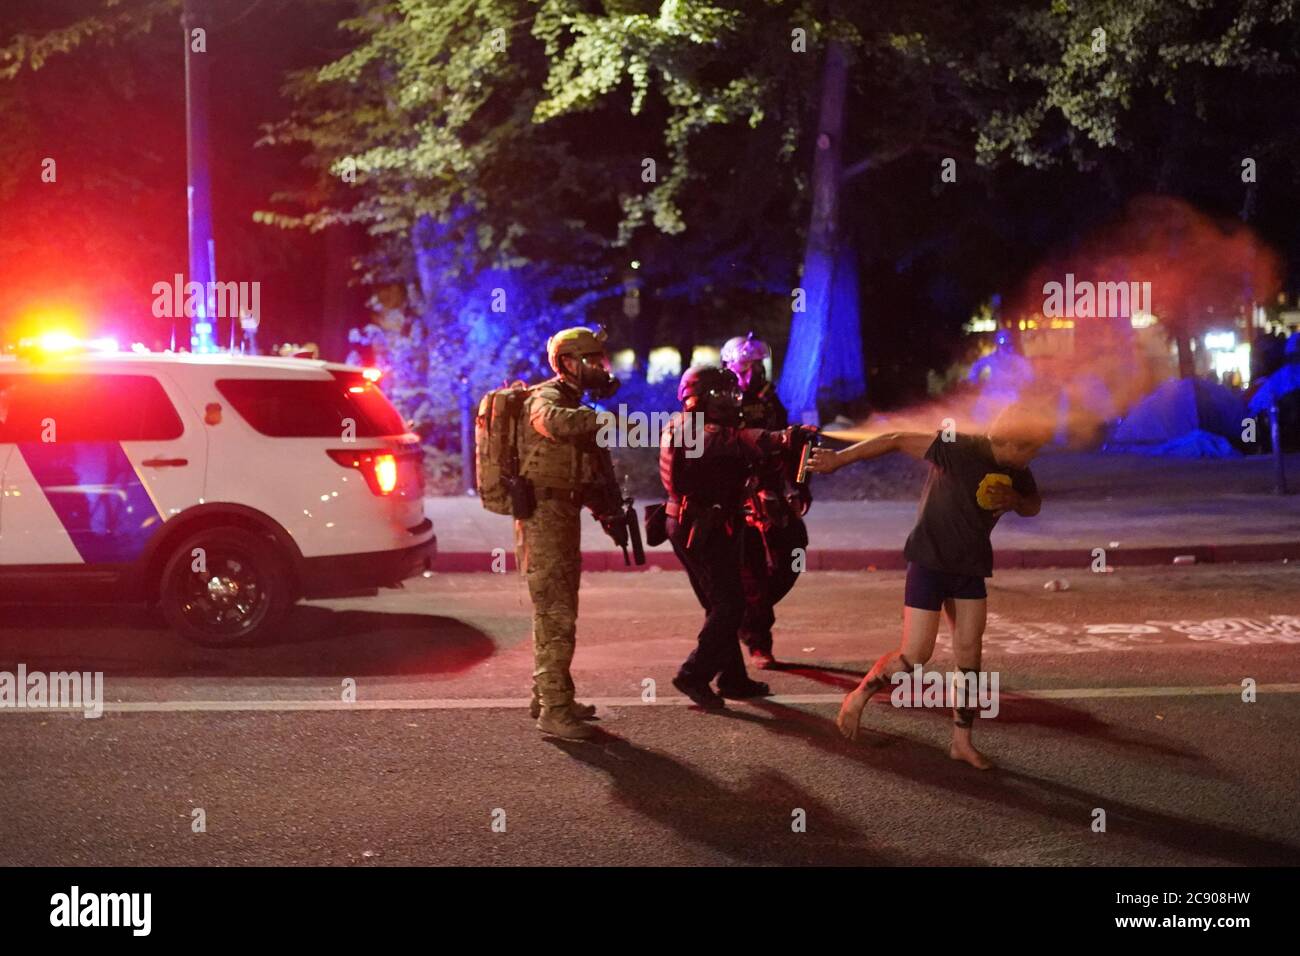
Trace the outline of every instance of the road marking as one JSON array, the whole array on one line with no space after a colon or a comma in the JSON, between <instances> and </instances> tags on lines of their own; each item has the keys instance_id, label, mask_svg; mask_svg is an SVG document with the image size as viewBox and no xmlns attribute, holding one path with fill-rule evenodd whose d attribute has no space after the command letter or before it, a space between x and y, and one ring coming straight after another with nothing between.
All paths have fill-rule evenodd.
<instances>
[{"instance_id":1,"label":"road marking","mask_svg":"<svg viewBox=\"0 0 1300 956\"><path fill-rule=\"evenodd\" d=\"M336 700L191 700L106 702L103 706L104 713L233 712L383 711L394 710L473 710L526 708L530 701L525 698L402 699L344 701ZM1091 699L1157 697L1239 696L1243 690L1239 684L1224 685L1088 688L1068 688L1009 691L1001 693L1002 700L1035 699ZM587 702L604 707L690 706L690 699L672 694L648 704L639 697L583 698ZM845 695L839 693L780 694L758 700L783 705L839 704ZM1300 683L1259 684L1256 691L1259 696L1274 694L1300 694ZM0 713L45 713L63 711L82 714L83 707L63 708L0 708Z\"/></svg>"}]
</instances>

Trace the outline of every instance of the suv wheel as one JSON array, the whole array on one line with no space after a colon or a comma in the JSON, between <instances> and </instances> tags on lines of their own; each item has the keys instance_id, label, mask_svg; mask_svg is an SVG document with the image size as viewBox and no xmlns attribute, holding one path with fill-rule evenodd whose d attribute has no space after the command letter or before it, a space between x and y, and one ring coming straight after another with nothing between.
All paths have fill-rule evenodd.
<instances>
[{"instance_id":1,"label":"suv wheel","mask_svg":"<svg viewBox=\"0 0 1300 956\"><path fill-rule=\"evenodd\" d=\"M287 563L272 543L251 530L223 527L198 532L184 540L168 558L160 579L160 607L170 626L184 637L203 646L225 647L251 643L261 634L270 632L294 602Z\"/></svg>"}]
</instances>

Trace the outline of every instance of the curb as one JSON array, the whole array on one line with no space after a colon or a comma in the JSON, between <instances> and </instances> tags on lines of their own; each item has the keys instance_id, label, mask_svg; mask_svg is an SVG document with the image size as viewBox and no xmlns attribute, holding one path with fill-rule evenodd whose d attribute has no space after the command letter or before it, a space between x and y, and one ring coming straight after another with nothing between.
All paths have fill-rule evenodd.
<instances>
[{"instance_id":1,"label":"curb","mask_svg":"<svg viewBox=\"0 0 1300 956\"><path fill-rule=\"evenodd\" d=\"M1195 564L1212 564L1300 560L1300 542L1274 542L1270 543L1144 547L1106 550L1106 563L1114 567L1172 565L1176 557L1191 555ZM906 564L900 549L808 549L807 571L844 571L905 570ZM1090 549L1015 549L994 551L994 569L1085 568L1091 565L1093 557ZM586 572L642 572L654 569L680 570L681 566L673 551L647 551L645 566L625 566L621 552L582 551L582 570ZM432 570L441 573L488 573L502 555L484 552L438 552ZM515 554L510 550L504 553L507 572L516 570Z\"/></svg>"}]
</instances>

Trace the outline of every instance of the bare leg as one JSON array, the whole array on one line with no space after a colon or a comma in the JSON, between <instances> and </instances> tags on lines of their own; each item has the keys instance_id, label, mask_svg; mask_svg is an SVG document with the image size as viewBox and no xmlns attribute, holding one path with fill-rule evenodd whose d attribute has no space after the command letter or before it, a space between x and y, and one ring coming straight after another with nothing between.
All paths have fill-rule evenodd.
<instances>
[{"instance_id":1,"label":"bare leg","mask_svg":"<svg viewBox=\"0 0 1300 956\"><path fill-rule=\"evenodd\" d=\"M888 653L878 659L856 689L846 695L836 719L837 726L841 734L853 740L857 738L862 712L870 698L878 691L889 685L894 674L927 662L932 654L938 631L940 612L905 607L903 614L903 641L899 650Z\"/></svg>"},{"instance_id":2,"label":"bare leg","mask_svg":"<svg viewBox=\"0 0 1300 956\"><path fill-rule=\"evenodd\" d=\"M982 654L982 639L987 617L987 600L975 600L956 600L952 619L954 626L954 654L957 667L962 675L979 672ZM980 770L990 769L993 765L991 761L974 747L970 739L977 708L964 706L954 709L954 727L950 755L954 759L966 762Z\"/></svg>"}]
</instances>

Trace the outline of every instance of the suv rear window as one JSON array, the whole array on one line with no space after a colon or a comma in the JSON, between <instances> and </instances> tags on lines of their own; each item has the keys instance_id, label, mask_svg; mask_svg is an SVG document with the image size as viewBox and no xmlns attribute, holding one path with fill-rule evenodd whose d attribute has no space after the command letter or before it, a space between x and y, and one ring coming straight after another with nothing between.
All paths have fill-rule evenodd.
<instances>
[{"instance_id":1,"label":"suv rear window","mask_svg":"<svg viewBox=\"0 0 1300 956\"><path fill-rule=\"evenodd\" d=\"M54 440L60 442L126 441L159 441L180 438L184 429L174 407L157 379L142 375L75 374L57 375L25 374L0 377L0 443L39 442L48 439L52 423Z\"/></svg>"},{"instance_id":2,"label":"suv rear window","mask_svg":"<svg viewBox=\"0 0 1300 956\"><path fill-rule=\"evenodd\" d=\"M354 420L356 437L376 437L400 435L407 431L403 418L378 389L363 380L352 384L347 380L263 379L223 379L216 382L218 390L253 428L262 434L274 437L342 437L346 419Z\"/></svg>"}]
</instances>

